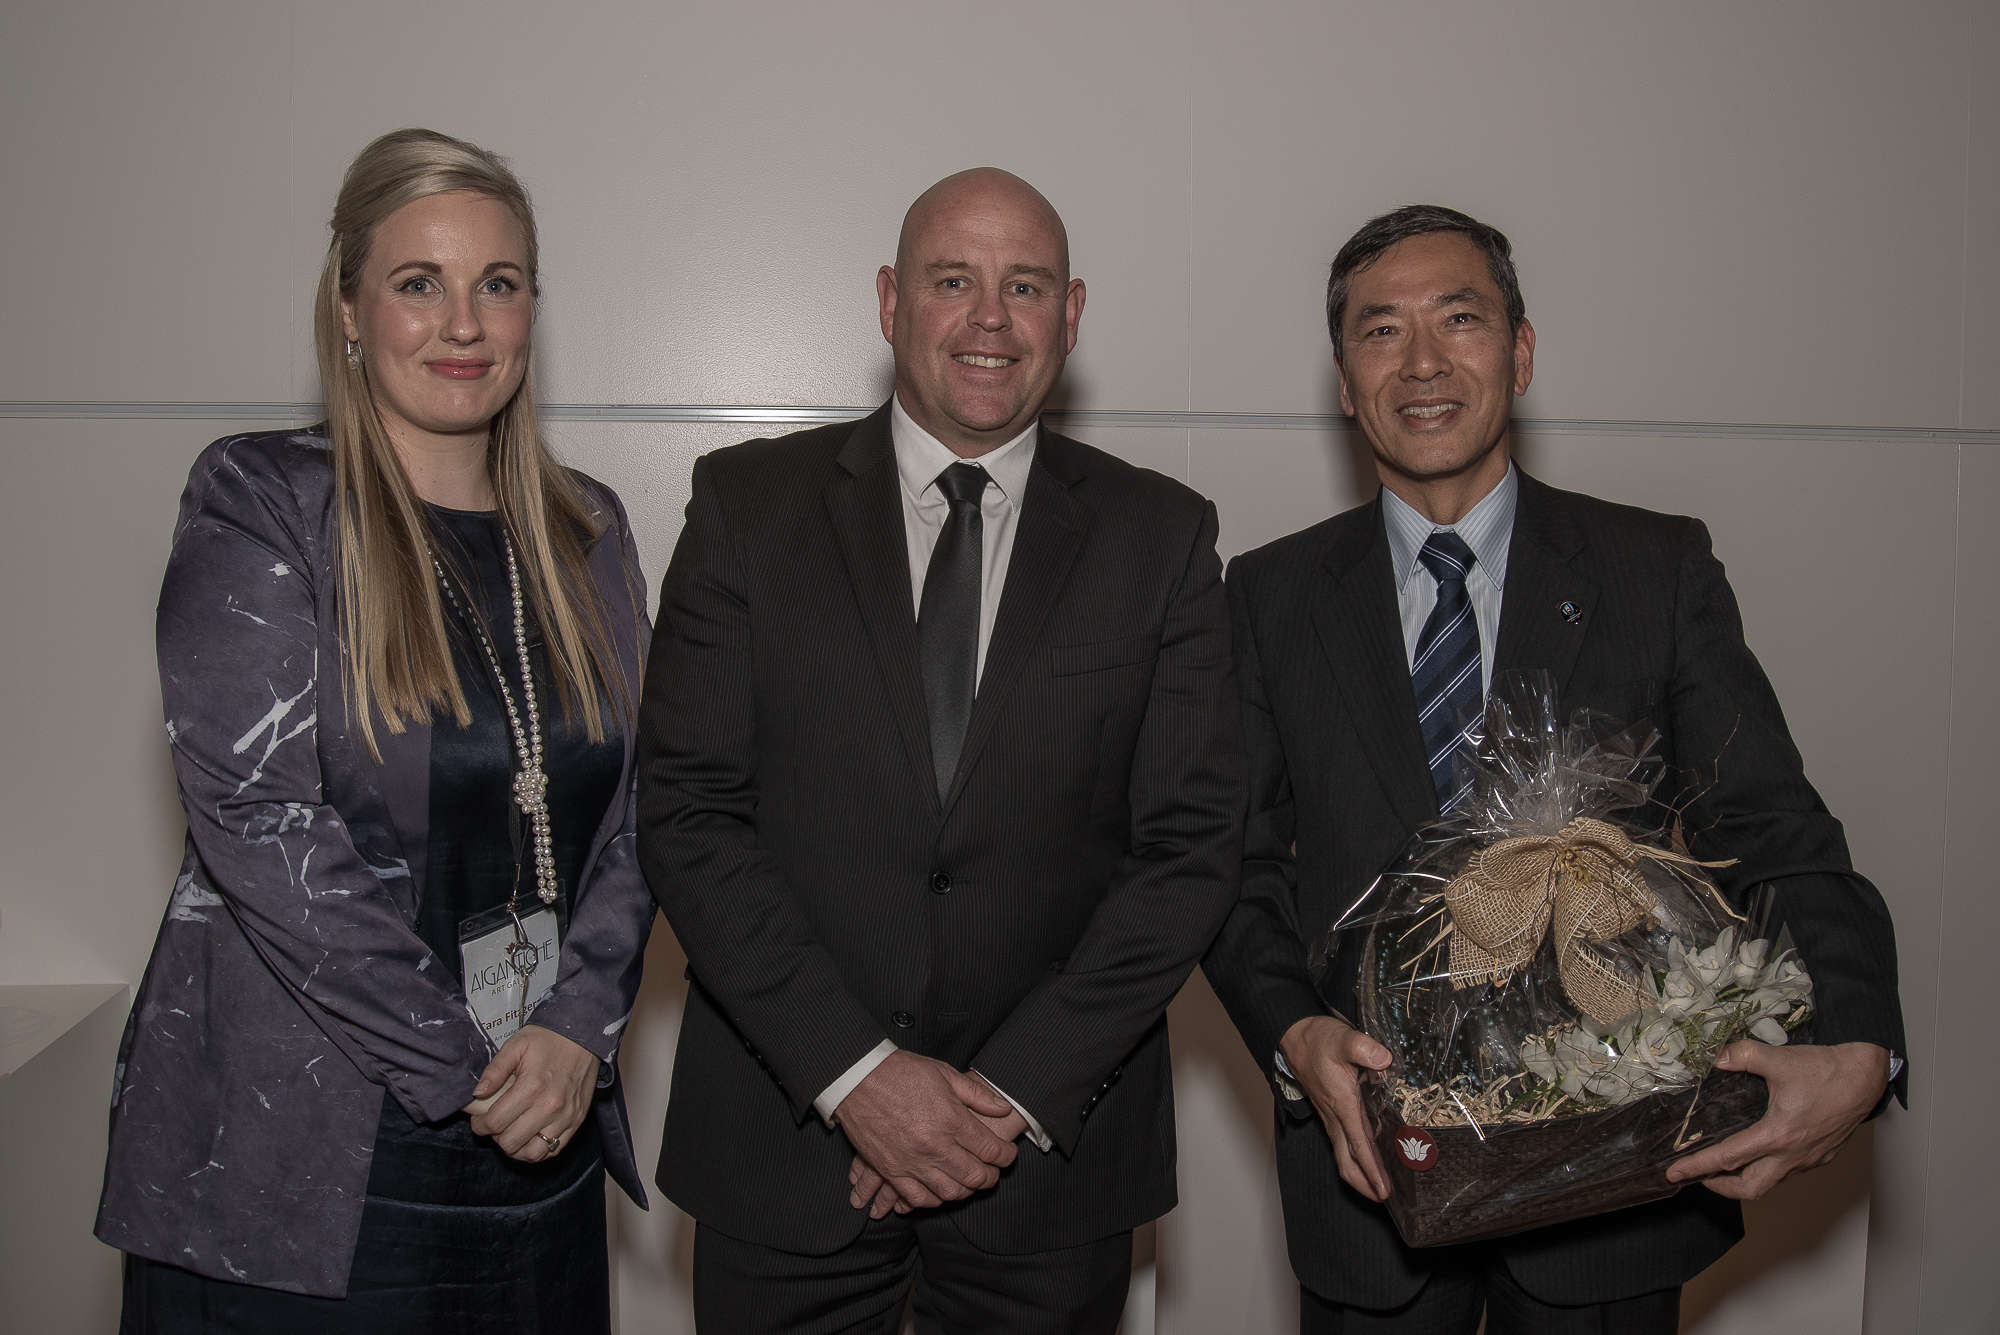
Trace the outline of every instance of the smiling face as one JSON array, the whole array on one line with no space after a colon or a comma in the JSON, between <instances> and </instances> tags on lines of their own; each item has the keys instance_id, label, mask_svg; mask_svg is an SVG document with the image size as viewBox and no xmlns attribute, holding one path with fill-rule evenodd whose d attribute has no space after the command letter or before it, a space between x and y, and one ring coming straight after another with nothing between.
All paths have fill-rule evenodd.
<instances>
[{"instance_id":1,"label":"smiling face","mask_svg":"<svg viewBox=\"0 0 2000 1335\"><path fill-rule=\"evenodd\" d=\"M1085 296L1084 283L1068 276L1067 245L1060 220L1042 197L1018 178L990 168L949 177L920 198L906 217L895 266L885 266L876 277L882 330L894 351L896 390L904 409L917 423L961 457L975 458L1011 440L1036 419L1075 343Z\"/></svg>"},{"instance_id":2,"label":"smiling face","mask_svg":"<svg viewBox=\"0 0 2000 1335\"><path fill-rule=\"evenodd\" d=\"M1527 390L1533 372L1534 329L1524 320L1513 328L1483 252L1461 232L1435 232L1403 239L1351 277L1342 325L1341 405L1370 439L1382 483L1437 523L1453 523L1502 479L1511 456L1510 425L1513 399Z\"/></svg>"},{"instance_id":3,"label":"smiling face","mask_svg":"<svg viewBox=\"0 0 2000 1335\"><path fill-rule=\"evenodd\" d=\"M531 341L533 307L523 229L504 203L482 195L456 192L427 196L398 209L375 227L352 296L341 300L346 337L360 346L373 399L391 439L402 450L461 449L472 443L484 447L489 425L522 385Z\"/></svg>"}]
</instances>

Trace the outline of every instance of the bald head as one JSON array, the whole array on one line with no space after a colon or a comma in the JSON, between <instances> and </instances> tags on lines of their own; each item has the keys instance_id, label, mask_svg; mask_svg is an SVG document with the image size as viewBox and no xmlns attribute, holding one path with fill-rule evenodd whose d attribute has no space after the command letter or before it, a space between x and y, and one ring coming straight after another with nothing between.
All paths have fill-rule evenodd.
<instances>
[{"instance_id":1,"label":"bald head","mask_svg":"<svg viewBox=\"0 0 2000 1335\"><path fill-rule=\"evenodd\" d=\"M1060 256L1060 277L1066 282L1069 276L1069 257L1066 230L1058 213L1042 194L1022 178L997 167L976 167L947 176L923 192L907 210L899 235L894 267L904 270L925 236L942 221L969 215L1006 215L1031 220L1053 237Z\"/></svg>"},{"instance_id":2,"label":"bald head","mask_svg":"<svg viewBox=\"0 0 2000 1335\"><path fill-rule=\"evenodd\" d=\"M1085 295L1083 282L1070 276L1066 231L1051 204L1026 181L996 168L977 168L947 177L923 193L908 210L899 238L896 262L879 270L876 283L882 332L894 351L897 399L916 424L963 458L974 458L1001 446L1033 425L1075 343Z\"/></svg>"}]
</instances>

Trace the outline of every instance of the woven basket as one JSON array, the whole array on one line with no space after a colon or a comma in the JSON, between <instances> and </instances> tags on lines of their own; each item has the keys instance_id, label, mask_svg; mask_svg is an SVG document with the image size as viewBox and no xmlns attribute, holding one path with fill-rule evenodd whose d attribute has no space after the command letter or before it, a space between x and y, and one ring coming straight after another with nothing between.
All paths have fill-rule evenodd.
<instances>
[{"instance_id":1,"label":"woven basket","mask_svg":"<svg viewBox=\"0 0 2000 1335\"><path fill-rule=\"evenodd\" d=\"M1617 1109L1526 1124L1485 1128L1484 1139L1469 1125L1424 1128L1424 1137L1412 1137L1378 1081L1365 1086L1365 1097L1392 1188L1387 1208L1406 1244L1418 1248L1498 1237L1665 1198L1681 1188L1664 1177L1670 1162L1745 1128L1762 1116L1769 1098L1763 1079L1742 1073L1712 1072L1699 1087L1649 1096ZM1433 1147L1421 1154L1429 1167L1415 1169L1401 1142L1427 1139Z\"/></svg>"}]
</instances>

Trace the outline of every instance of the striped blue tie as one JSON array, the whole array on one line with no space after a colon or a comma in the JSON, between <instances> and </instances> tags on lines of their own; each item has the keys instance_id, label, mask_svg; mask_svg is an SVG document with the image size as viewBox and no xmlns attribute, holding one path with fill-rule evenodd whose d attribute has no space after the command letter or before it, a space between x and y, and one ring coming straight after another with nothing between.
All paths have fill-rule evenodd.
<instances>
[{"instance_id":1,"label":"striped blue tie","mask_svg":"<svg viewBox=\"0 0 2000 1335\"><path fill-rule=\"evenodd\" d=\"M1441 814L1449 810L1471 786L1455 782L1453 758L1467 731L1479 721L1482 710L1481 658L1477 625L1466 587L1466 577L1476 558L1470 548L1455 532L1434 532L1419 551L1419 559L1437 581L1437 602L1421 631L1412 666L1412 680L1431 776Z\"/></svg>"}]
</instances>

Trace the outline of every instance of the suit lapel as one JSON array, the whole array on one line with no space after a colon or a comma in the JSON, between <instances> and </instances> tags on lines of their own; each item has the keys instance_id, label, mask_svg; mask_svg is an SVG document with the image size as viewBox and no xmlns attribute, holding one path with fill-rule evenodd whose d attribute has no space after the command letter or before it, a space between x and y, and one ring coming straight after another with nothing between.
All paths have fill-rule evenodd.
<instances>
[{"instance_id":1,"label":"suit lapel","mask_svg":"<svg viewBox=\"0 0 2000 1335\"><path fill-rule=\"evenodd\" d=\"M914 778L935 804L935 785L920 670L910 571L898 479L888 428L889 411L886 406L858 423L838 457L839 474L826 492L828 510Z\"/></svg>"},{"instance_id":2,"label":"suit lapel","mask_svg":"<svg viewBox=\"0 0 2000 1335\"><path fill-rule=\"evenodd\" d=\"M1435 817L1436 805L1410 677L1388 545L1378 500L1368 513L1329 544L1320 573L1322 586L1313 608L1314 626L1366 753L1386 796L1408 827L1413 829Z\"/></svg>"},{"instance_id":3,"label":"suit lapel","mask_svg":"<svg viewBox=\"0 0 2000 1335\"><path fill-rule=\"evenodd\" d=\"M1570 560L1584 544L1564 507L1562 494L1521 473L1514 532L1510 544L1494 669L1549 668L1561 699L1585 635L1589 633L1599 591L1596 583L1576 570Z\"/></svg>"},{"instance_id":4,"label":"suit lapel","mask_svg":"<svg viewBox=\"0 0 2000 1335\"><path fill-rule=\"evenodd\" d=\"M1074 443L1042 428L1022 505L1004 586L958 768L945 805L947 812L956 800L1003 711L1008 694L1041 641L1042 627L1063 589L1084 537L1088 514L1069 491L1082 476L1082 458Z\"/></svg>"}]
</instances>

